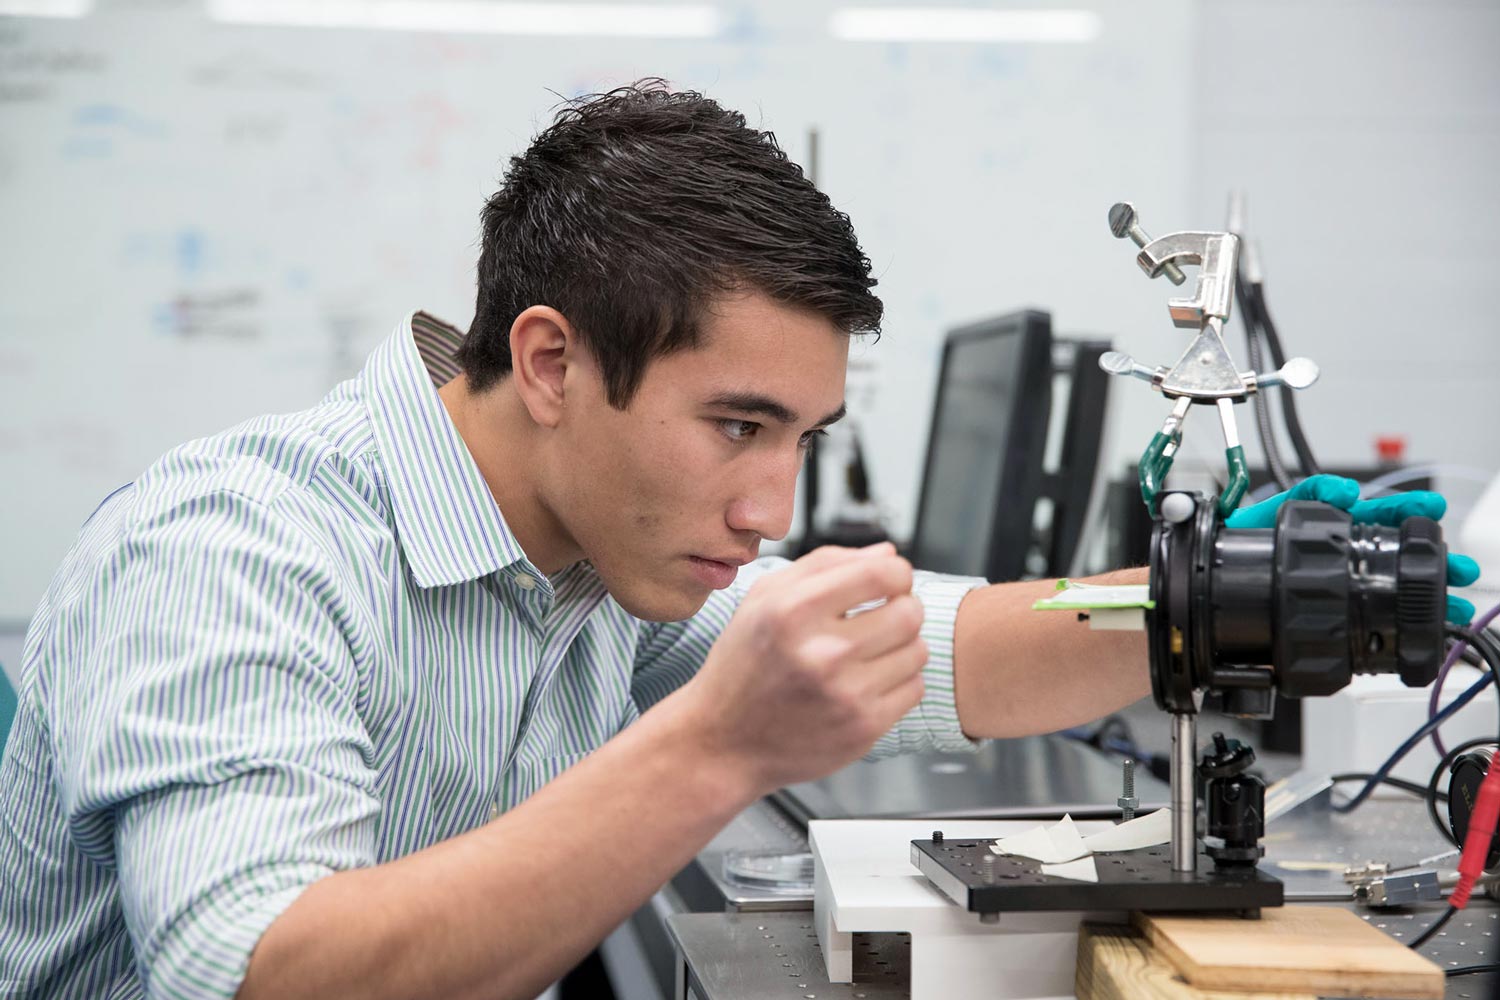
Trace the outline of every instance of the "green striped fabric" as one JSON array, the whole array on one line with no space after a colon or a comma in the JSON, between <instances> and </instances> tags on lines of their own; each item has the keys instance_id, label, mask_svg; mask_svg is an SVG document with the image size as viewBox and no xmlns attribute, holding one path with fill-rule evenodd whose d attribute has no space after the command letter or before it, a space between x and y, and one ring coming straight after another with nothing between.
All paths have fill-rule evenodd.
<instances>
[{"instance_id":1,"label":"green striped fabric","mask_svg":"<svg viewBox=\"0 0 1500 1000\"><path fill-rule=\"evenodd\" d=\"M453 376L459 331L417 312L375 351L362 372L307 412L261 418L173 450L94 512L44 597L25 642L18 712L0 769L0 997L231 997L261 933L308 884L332 872L389 861L476 827L517 804L692 676L753 578L777 564L763 559L685 623L642 624L611 600L586 562L547 578L525 558L434 390ZM979 581L923 576L917 587L927 606L927 697L876 749L967 748L952 701L951 637L958 600Z\"/></svg>"}]
</instances>

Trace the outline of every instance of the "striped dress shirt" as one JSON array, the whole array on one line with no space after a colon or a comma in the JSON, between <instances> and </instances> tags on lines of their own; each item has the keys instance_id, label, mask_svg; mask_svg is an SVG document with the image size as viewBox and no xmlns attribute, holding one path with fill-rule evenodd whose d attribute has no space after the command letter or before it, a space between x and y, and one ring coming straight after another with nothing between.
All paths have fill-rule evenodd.
<instances>
[{"instance_id":1,"label":"striped dress shirt","mask_svg":"<svg viewBox=\"0 0 1500 1000\"><path fill-rule=\"evenodd\" d=\"M544 576L523 554L435 391L455 374L459 331L416 312L373 353L362 372L305 412L260 418L171 451L92 514L47 591L26 637L18 715L0 767L0 997L230 997L261 934L307 885L333 872L390 861L479 826L532 794L691 677L754 577L777 563L762 559L687 621L664 624L635 620L611 599L587 562ZM924 701L876 746L876 755L925 748L966 749L953 698L952 637L957 603L979 580L918 575L930 655Z\"/></svg>"}]
</instances>

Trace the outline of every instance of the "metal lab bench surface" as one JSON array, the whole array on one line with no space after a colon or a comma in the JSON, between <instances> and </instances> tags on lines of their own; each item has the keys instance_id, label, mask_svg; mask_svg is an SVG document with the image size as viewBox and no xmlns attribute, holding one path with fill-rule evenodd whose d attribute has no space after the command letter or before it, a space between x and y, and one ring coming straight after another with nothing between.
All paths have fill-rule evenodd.
<instances>
[{"instance_id":1,"label":"metal lab bench surface","mask_svg":"<svg viewBox=\"0 0 1500 1000\"><path fill-rule=\"evenodd\" d=\"M810 913L793 912L746 914L681 914L668 918L669 935L677 947L679 1000L746 1000L750 998L855 997L862 991L870 998L908 995L907 940L901 935L856 935L855 957L871 975L856 975L854 984L830 984L812 931ZM1436 852L1441 845L1417 799L1371 800L1351 814L1332 814L1326 794L1270 825L1268 869L1276 872L1275 861L1329 861L1341 864L1385 859L1396 865ZM1500 962L1500 904L1476 892L1470 904L1421 950L1443 969ZM1445 909L1441 902L1393 909L1373 909L1323 898L1323 905L1344 905L1399 941L1410 941ZM1448 980L1446 1000L1476 1000L1497 995L1500 976L1485 973ZM1288 893L1308 898L1321 895L1342 879L1337 873L1278 871L1288 882Z\"/></svg>"},{"instance_id":2,"label":"metal lab bench surface","mask_svg":"<svg viewBox=\"0 0 1500 1000\"><path fill-rule=\"evenodd\" d=\"M830 984L808 914L766 913L762 914L678 914L667 919L669 933L678 950L677 988L672 1000L847 1000L853 998L884 1000L909 997L909 940L904 935L884 934L856 935L854 983ZM1500 904L1478 897L1439 934L1422 952L1443 968L1496 961L1500 929ZM1448 979L1444 1000L1486 1000L1500 994L1500 975L1490 974ZM1423 910L1369 918L1384 929L1405 928L1408 939L1443 911L1442 906L1432 905ZM1475 937L1483 937L1488 956L1475 957Z\"/></svg>"},{"instance_id":3,"label":"metal lab bench surface","mask_svg":"<svg viewBox=\"0 0 1500 1000\"><path fill-rule=\"evenodd\" d=\"M673 1000L746 1000L750 998L820 998L824 1000L894 1000L909 997L909 937L897 934L861 935L862 945L854 950L854 984L830 984L809 911L749 914L681 914L670 917L666 924L680 959Z\"/></svg>"}]
</instances>

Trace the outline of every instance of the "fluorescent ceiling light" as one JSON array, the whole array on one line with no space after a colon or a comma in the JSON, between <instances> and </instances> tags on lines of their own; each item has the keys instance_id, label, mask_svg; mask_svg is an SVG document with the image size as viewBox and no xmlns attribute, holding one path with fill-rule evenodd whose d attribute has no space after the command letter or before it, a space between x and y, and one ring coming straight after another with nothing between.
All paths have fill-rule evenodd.
<instances>
[{"instance_id":1,"label":"fluorescent ceiling light","mask_svg":"<svg viewBox=\"0 0 1500 1000\"><path fill-rule=\"evenodd\" d=\"M834 37L845 40L876 41L1048 42L1091 42L1101 34L1102 22L1098 14L1087 10L1002 10L971 8L881 8L845 8L835 11L829 18L829 31Z\"/></svg>"},{"instance_id":2,"label":"fluorescent ceiling light","mask_svg":"<svg viewBox=\"0 0 1500 1000\"><path fill-rule=\"evenodd\" d=\"M93 0L0 0L0 16L21 16L67 18L80 18L89 14L93 5Z\"/></svg>"},{"instance_id":3,"label":"fluorescent ceiling light","mask_svg":"<svg viewBox=\"0 0 1500 1000\"><path fill-rule=\"evenodd\" d=\"M311 27L336 27L436 32L571 36L706 37L717 35L720 29L720 14L714 7L679 5L641 5L480 2L476 0L207 0L209 17L226 23Z\"/></svg>"}]
</instances>

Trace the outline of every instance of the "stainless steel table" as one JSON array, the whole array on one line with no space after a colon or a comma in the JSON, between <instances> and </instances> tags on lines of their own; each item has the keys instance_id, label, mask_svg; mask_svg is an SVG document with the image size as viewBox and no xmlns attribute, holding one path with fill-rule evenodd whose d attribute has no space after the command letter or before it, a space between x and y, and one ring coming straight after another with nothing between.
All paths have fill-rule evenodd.
<instances>
[{"instance_id":1,"label":"stainless steel table","mask_svg":"<svg viewBox=\"0 0 1500 1000\"><path fill-rule=\"evenodd\" d=\"M909 938L899 934L855 934L854 981L850 984L830 984L809 913L781 913L680 914L667 918L668 933L677 951L676 989L672 1000L847 1000L851 998L890 1000L909 998ZM1421 951L1444 968L1500 962L1500 903L1477 898ZM1358 911L1377 926L1396 937L1410 940L1444 909L1441 904L1431 904L1389 915ZM1500 996L1500 975L1489 973L1448 980L1445 1000L1475 1000Z\"/></svg>"},{"instance_id":2,"label":"stainless steel table","mask_svg":"<svg viewBox=\"0 0 1500 1000\"><path fill-rule=\"evenodd\" d=\"M898 934L855 936L856 973L854 984L829 984L809 912L786 912L677 914L666 919L668 934L676 949L676 1000L760 1000L766 998L904 997L908 995L907 938ZM1265 868L1287 882L1287 898L1346 906L1401 942L1410 941L1445 909L1437 902L1386 910L1366 908L1349 901L1341 867L1369 860L1387 860L1396 865L1434 854L1446 846L1432 829L1418 799L1373 799L1349 815L1332 812L1327 793L1270 825ZM1444 969L1500 962L1500 903L1477 893L1468 906L1421 950ZM1492 973L1449 979L1447 1000L1465 1000L1500 996L1500 975Z\"/></svg>"}]
</instances>

